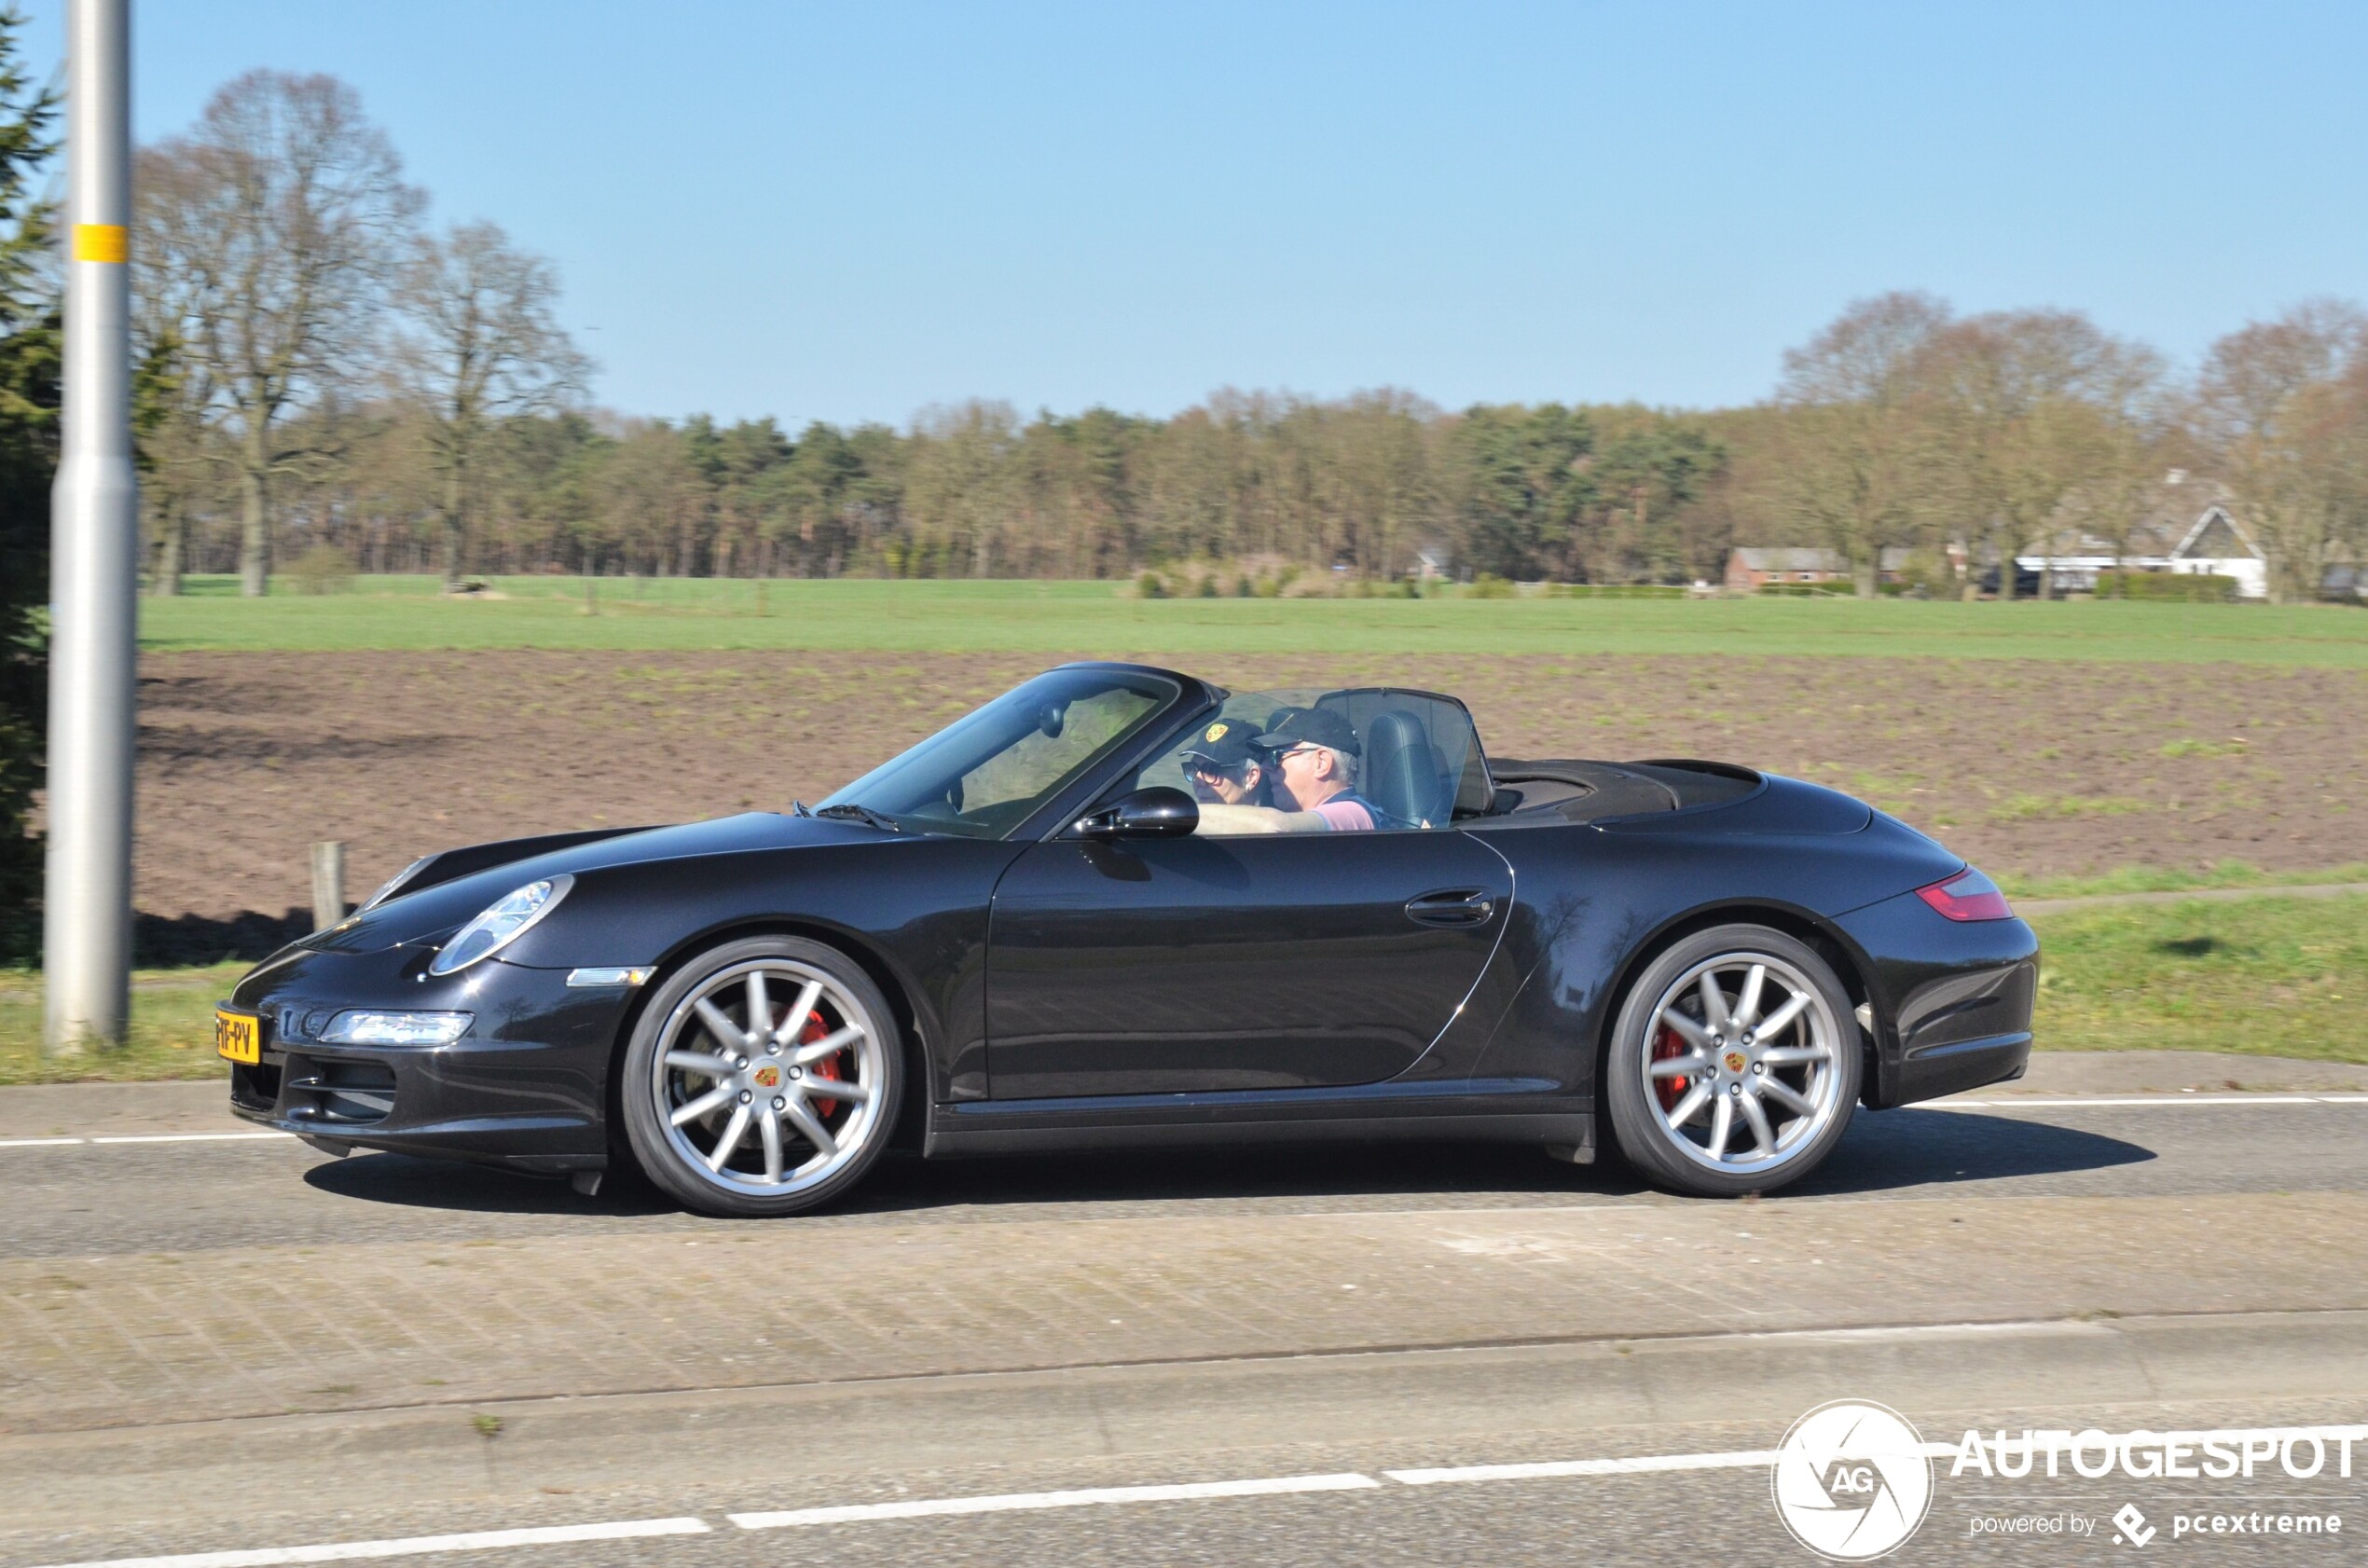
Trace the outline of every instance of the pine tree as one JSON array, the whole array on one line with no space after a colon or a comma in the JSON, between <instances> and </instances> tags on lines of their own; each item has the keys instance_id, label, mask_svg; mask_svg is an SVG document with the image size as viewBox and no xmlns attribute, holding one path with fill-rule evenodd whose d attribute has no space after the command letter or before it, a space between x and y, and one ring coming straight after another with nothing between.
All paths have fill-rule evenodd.
<instances>
[{"instance_id":1,"label":"pine tree","mask_svg":"<svg viewBox=\"0 0 2368 1568\"><path fill-rule=\"evenodd\" d=\"M55 464L62 333L49 209L41 197L39 180L55 144L49 139L57 106L53 92L33 87L20 54L23 18L12 9L0 11L0 959L29 957L37 942L40 846L26 832L26 816L39 781L45 721L49 490Z\"/></svg>"}]
</instances>

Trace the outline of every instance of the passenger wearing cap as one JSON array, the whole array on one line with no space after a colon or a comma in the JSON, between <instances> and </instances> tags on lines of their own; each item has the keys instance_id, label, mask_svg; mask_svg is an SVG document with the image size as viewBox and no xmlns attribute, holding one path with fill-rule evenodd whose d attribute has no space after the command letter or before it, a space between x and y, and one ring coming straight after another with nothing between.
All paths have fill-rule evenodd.
<instances>
[{"instance_id":1,"label":"passenger wearing cap","mask_svg":"<svg viewBox=\"0 0 2368 1568\"><path fill-rule=\"evenodd\" d=\"M1355 776L1362 747L1353 725L1338 711L1322 708L1284 709L1270 717L1265 732L1255 736L1255 743L1270 759L1270 787L1276 808L1220 804L1203 807L1201 830L1217 834L1375 830L1386 820L1379 807L1355 791Z\"/></svg>"},{"instance_id":2,"label":"passenger wearing cap","mask_svg":"<svg viewBox=\"0 0 2368 1568\"><path fill-rule=\"evenodd\" d=\"M1260 726L1241 719L1220 719L1206 724L1182 754L1182 768L1196 798L1204 805L1269 806L1269 761L1257 743Z\"/></svg>"}]
</instances>

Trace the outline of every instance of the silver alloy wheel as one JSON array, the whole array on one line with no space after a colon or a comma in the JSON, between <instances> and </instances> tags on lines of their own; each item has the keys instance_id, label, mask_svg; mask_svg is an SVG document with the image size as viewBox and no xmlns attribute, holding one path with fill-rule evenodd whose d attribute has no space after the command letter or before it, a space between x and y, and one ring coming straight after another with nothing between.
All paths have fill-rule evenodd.
<instances>
[{"instance_id":1,"label":"silver alloy wheel","mask_svg":"<svg viewBox=\"0 0 2368 1568\"><path fill-rule=\"evenodd\" d=\"M1647 1103L1660 1131L1682 1156L1702 1168L1741 1176L1774 1171L1809 1145L1847 1107L1841 1101L1838 1053L1843 1047L1839 1024L1818 987L1791 964L1769 955L1746 952L1721 955L1691 967L1663 992L1651 1015L1639 1064Z\"/></svg>"},{"instance_id":2,"label":"silver alloy wheel","mask_svg":"<svg viewBox=\"0 0 2368 1568\"><path fill-rule=\"evenodd\" d=\"M652 1058L651 1094L668 1141L687 1170L709 1185L749 1196L779 1197L814 1188L858 1156L878 1130L887 1069L879 1028L862 1004L839 982L817 967L790 958L763 957L725 966L691 991L668 1017Z\"/></svg>"}]
</instances>

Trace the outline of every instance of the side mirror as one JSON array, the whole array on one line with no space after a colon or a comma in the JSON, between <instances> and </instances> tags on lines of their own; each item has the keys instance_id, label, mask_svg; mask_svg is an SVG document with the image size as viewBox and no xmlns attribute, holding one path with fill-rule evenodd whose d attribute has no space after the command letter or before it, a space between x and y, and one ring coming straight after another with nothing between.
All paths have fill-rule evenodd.
<instances>
[{"instance_id":1,"label":"side mirror","mask_svg":"<svg viewBox=\"0 0 2368 1568\"><path fill-rule=\"evenodd\" d=\"M1191 835L1197 828L1200 817L1198 804L1184 791L1168 787L1153 787L1137 791L1080 819L1073 830L1079 837L1102 840L1128 838L1174 838Z\"/></svg>"}]
</instances>

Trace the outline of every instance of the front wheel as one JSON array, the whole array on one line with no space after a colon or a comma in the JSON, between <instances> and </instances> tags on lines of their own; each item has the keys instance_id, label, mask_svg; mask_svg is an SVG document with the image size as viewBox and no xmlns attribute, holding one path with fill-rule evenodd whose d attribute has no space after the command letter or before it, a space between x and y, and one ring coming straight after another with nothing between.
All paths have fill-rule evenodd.
<instances>
[{"instance_id":1,"label":"front wheel","mask_svg":"<svg viewBox=\"0 0 2368 1568\"><path fill-rule=\"evenodd\" d=\"M642 1012L624 1057L620 1088L625 1128L635 1159L654 1183L695 1211L724 1217L779 1217L803 1212L837 1197L859 1181L888 1141L900 1097L902 1060L896 1023L884 997L861 969L833 947L794 938L754 938L724 943L693 958L662 985Z\"/></svg>"},{"instance_id":2,"label":"front wheel","mask_svg":"<svg viewBox=\"0 0 2368 1568\"><path fill-rule=\"evenodd\" d=\"M1652 961L1631 988L1620 1013L1605 1063L1604 1093L1619 1148L1641 1174L1665 1187L1700 1196L1734 1196L1769 1190L1804 1176L1823 1162L1844 1135L1857 1098L1863 1066L1852 1011L1834 970L1808 945L1769 928L1735 924L1682 938Z\"/></svg>"}]
</instances>

